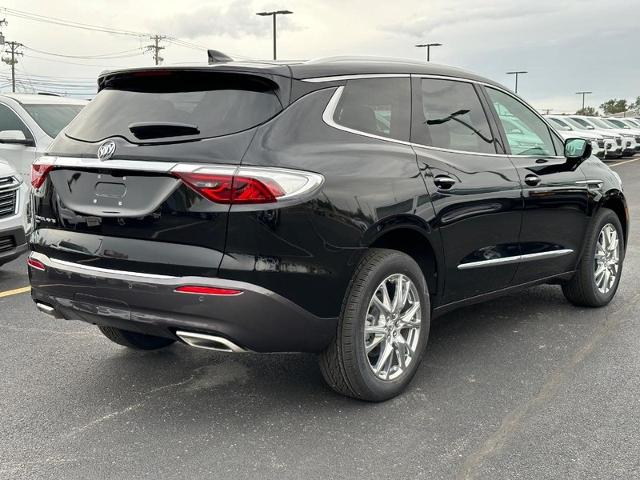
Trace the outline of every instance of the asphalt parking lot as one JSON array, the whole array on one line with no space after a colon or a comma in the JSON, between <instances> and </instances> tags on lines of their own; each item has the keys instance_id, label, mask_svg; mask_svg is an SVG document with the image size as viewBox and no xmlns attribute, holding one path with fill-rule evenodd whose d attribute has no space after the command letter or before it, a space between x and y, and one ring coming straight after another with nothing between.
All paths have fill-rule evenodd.
<instances>
[{"instance_id":1,"label":"asphalt parking lot","mask_svg":"<svg viewBox=\"0 0 640 480\"><path fill-rule=\"evenodd\" d=\"M632 229L620 290L610 306L597 310L575 308L567 303L558 287L544 286L449 314L433 326L427 355L411 387L402 396L382 404L369 404L342 398L325 387L313 355L223 355L175 344L165 351L146 353L124 350L102 337L96 328L83 323L54 320L36 311L25 288L27 281L24 257L0 269L0 478L120 479L131 478L351 479L356 478L531 479L640 478L640 232L640 157L612 164L624 181L632 217Z\"/></svg>"}]
</instances>

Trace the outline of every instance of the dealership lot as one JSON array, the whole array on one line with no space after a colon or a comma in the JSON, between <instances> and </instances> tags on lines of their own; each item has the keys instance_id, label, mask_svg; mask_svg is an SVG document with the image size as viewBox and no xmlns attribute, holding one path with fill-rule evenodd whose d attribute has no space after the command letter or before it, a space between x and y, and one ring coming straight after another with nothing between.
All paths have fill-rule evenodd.
<instances>
[{"instance_id":1,"label":"dealership lot","mask_svg":"<svg viewBox=\"0 0 640 480\"><path fill-rule=\"evenodd\" d=\"M610 306L596 311L569 306L558 287L544 286L448 314L433 326L428 353L407 393L383 404L367 404L340 397L325 386L313 355L223 355L176 345L159 352L131 352L117 346L102 337L96 328L79 322L56 321L36 311L24 288L27 284L24 258L0 268L0 361L4 367L0 385L0 478L348 478L375 476L380 478L634 478L640 476L640 259L638 224L640 220L640 158L611 163L624 181L633 222L620 291Z\"/></svg>"}]
</instances>

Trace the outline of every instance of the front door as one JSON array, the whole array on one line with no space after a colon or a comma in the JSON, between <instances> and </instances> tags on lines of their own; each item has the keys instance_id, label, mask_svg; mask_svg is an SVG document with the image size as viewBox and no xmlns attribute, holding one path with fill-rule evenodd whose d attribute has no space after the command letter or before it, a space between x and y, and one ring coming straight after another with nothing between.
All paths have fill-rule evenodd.
<instances>
[{"instance_id":1,"label":"front door","mask_svg":"<svg viewBox=\"0 0 640 480\"><path fill-rule=\"evenodd\" d=\"M440 231L445 256L445 295L441 303L449 303L504 288L510 285L516 270L519 256L518 237L521 225L522 205L521 188L517 172L498 140L499 136L491 129L486 112L480 100L478 87L469 82L447 79L414 77L413 82L413 98L412 141L435 213L434 227Z\"/></svg>"},{"instance_id":2,"label":"front door","mask_svg":"<svg viewBox=\"0 0 640 480\"><path fill-rule=\"evenodd\" d=\"M506 141L513 163L517 169L523 189L524 205L523 222L520 236L521 260L513 284L520 284L573 270L579 257L588 223L588 185L578 163L565 159L563 141L553 132L539 115L514 96L498 89L486 87L485 91Z\"/></svg>"}]
</instances>

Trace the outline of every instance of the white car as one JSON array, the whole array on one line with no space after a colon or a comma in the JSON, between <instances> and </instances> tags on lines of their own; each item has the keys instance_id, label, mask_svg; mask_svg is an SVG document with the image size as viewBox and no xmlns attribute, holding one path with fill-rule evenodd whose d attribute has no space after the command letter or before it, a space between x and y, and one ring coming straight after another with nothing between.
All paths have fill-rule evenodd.
<instances>
[{"instance_id":1,"label":"white car","mask_svg":"<svg viewBox=\"0 0 640 480\"><path fill-rule=\"evenodd\" d=\"M579 129L586 130L595 133L601 134L606 136L610 136L613 148L611 149L607 148L607 157L618 158L623 155L623 146L625 139L623 136L609 129L605 129L597 127L587 120L586 117L578 116L565 116L567 122Z\"/></svg>"},{"instance_id":2,"label":"white car","mask_svg":"<svg viewBox=\"0 0 640 480\"><path fill-rule=\"evenodd\" d=\"M603 138L604 158L618 158L622 156L622 136L606 131L601 131L586 122L584 124L564 115L548 115L547 117L556 124L559 122L567 126L577 133L584 134L588 134L601 136Z\"/></svg>"},{"instance_id":3,"label":"white car","mask_svg":"<svg viewBox=\"0 0 640 480\"><path fill-rule=\"evenodd\" d=\"M568 122L564 121L564 119L549 115L545 115L545 117L556 130L565 140L571 138L582 138L589 141L592 147L592 153L600 158L604 158L606 151L606 145L604 136L600 134L590 132L586 130L580 130L571 126Z\"/></svg>"},{"instance_id":4,"label":"white car","mask_svg":"<svg viewBox=\"0 0 640 480\"><path fill-rule=\"evenodd\" d=\"M31 165L35 159L39 158L58 134L80 111L88 102L83 100L47 95L13 94L1 94L0 99L0 158L7 160L27 183L30 178Z\"/></svg>"},{"instance_id":5,"label":"white car","mask_svg":"<svg viewBox=\"0 0 640 480\"><path fill-rule=\"evenodd\" d=\"M623 155L627 156L635 154L636 148L636 139L634 135L624 129L618 128L604 120L606 119L590 116L588 117L581 117L596 127L605 130L609 130L623 136L623 142L622 146L623 150Z\"/></svg>"},{"instance_id":6,"label":"white car","mask_svg":"<svg viewBox=\"0 0 640 480\"><path fill-rule=\"evenodd\" d=\"M640 153L640 126L635 125L634 123L625 121L625 119L621 118L608 118L606 119L602 119L606 122L619 129L621 129L633 135L636 143L635 151Z\"/></svg>"},{"instance_id":7,"label":"white car","mask_svg":"<svg viewBox=\"0 0 640 480\"><path fill-rule=\"evenodd\" d=\"M16 258L28 249L26 239L31 230L32 220L32 213L30 195L30 190L27 183L23 181L20 175L4 160L0 160L0 266Z\"/></svg>"}]
</instances>

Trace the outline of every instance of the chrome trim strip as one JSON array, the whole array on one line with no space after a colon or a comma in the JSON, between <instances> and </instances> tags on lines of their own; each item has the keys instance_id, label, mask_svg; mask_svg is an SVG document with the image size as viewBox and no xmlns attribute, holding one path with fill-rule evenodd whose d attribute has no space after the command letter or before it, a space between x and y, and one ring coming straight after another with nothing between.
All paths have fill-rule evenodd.
<instances>
[{"instance_id":1,"label":"chrome trim strip","mask_svg":"<svg viewBox=\"0 0 640 480\"><path fill-rule=\"evenodd\" d=\"M497 157L518 159L519 158L540 158L540 155L514 155L491 153L482 153L456 150L437 147L385 137L361 131L340 125L334 119L335 111L345 87L340 85L336 90L327 104L322 116L324 123L333 128L357 135L380 140L388 142L426 149L436 151L469 155ZM550 156L544 158L565 158L560 156ZM466 80L456 79L459 81L468 81ZM434 77L437 78L447 78L445 77Z\"/></svg>"},{"instance_id":2,"label":"chrome trim strip","mask_svg":"<svg viewBox=\"0 0 640 480\"><path fill-rule=\"evenodd\" d=\"M188 332L179 330L175 332L177 336L190 346L197 348L201 348L210 350L226 352L243 353L248 351L225 338L217 336L193 332ZM215 344L219 344L223 348L212 346Z\"/></svg>"},{"instance_id":3,"label":"chrome trim strip","mask_svg":"<svg viewBox=\"0 0 640 480\"><path fill-rule=\"evenodd\" d=\"M96 158L64 157L51 157L45 156L37 160L42 163L46 163L58 167L102 169L133 170L151 172L167 173L177 166L178 162L164 162L150 161L128 160L108 160L102 161Z\"/></svg>"},{"instance_id":4,"label":"chrome trim strip","mask_svg":"<svg viewBox=\"0 0 640 480\"><path fill-rule=\"evenodd\" d=\"M310 78L302 79L302 81L310 83L318 83L339 81L343 81L355 79L362 79L385 78L409 78L411 74L352 74L350 75L346 75L330 76Z\"/></svg>"},{"instance_id":5,"label":"chrome trim strip","mask_svg":"<svg viewBox=\"0 0 640 480\"><path fill-rule=\"evenodd\" d=\"M505 257L480 261L459 264L457 268L459 270L464 270L476 268L492 267L493 266L520 263L558 257L573 253L573 249L562 249L551 251Z\"/></svg>"}]
</instances>

